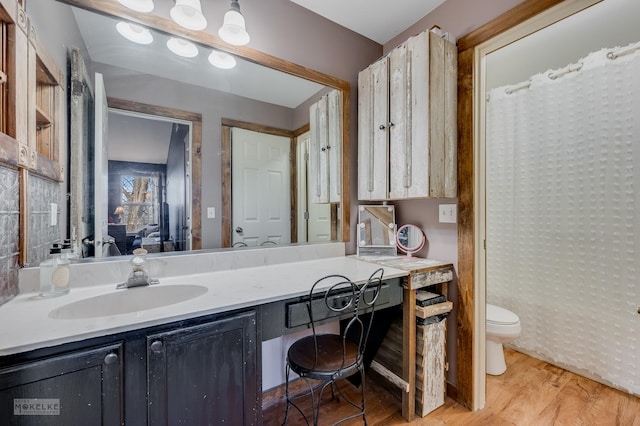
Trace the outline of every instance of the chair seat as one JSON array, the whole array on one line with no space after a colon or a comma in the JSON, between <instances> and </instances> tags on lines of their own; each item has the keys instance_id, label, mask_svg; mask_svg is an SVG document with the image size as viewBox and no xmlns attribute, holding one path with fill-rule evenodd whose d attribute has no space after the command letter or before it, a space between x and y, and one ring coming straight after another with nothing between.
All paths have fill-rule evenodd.
<instances>
[{"instance_id":1,"label":"chair seat","mask_svg":"<svg viewBox=\"0 0 640 426\"><path fill-rule=\"evenodd\" d=\"M358 353L358 349L357 345L350 341L345 342L345 355L343 363L343 340L342 336L331 334L316 335L318 346L318 355L316 363L315 354L314 338L312 335L300 339L291 346L288 352L288 359L292 369L298 374L312 377L315 376L325 376L332 375L339 371L344 374L348 374L357 368Z\"/></svg>"}]
</instances>

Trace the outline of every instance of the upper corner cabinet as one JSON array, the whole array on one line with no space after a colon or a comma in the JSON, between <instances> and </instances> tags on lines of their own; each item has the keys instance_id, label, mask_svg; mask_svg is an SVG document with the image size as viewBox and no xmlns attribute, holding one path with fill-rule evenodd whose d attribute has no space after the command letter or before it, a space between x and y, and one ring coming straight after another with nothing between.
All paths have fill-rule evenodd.
<instances>
[{"instance_id":1,"label":"upper corner cabinet","mask_svg":"<svg viewBox=\"0 0 640 426\"><path fill-rule=\"evenodd\" d=\"M358 200L381 200L419 198L452 198L457 196L456 173L457 129L456 125L457 105L457 50L455 44L445 39L439 31L426 31L411 38L393 50L387 55L359 73L358 112Z\"/></svg>"},{"instance_id":2,"label":"upper corner cabinet","mask_svg":"<svg viewBox=\"0 0 640 426\"><path fill-rule=\"evenodd\" d=\"M309 159L309 199L311 203L335 203L340 202L341 194L341 164L342 142L342 97L340 91L332 90L318 101L310 106L310 136Z\"/></svg>"}]
</instances>

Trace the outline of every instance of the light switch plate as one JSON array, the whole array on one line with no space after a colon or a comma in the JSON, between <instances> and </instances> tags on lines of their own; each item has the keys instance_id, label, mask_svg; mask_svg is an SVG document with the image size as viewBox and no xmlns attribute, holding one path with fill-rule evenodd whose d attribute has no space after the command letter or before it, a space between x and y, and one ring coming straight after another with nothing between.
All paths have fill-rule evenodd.
<instances>
[{"instance_id":1,"label":"light switch plate","mask_svg":"<svg viewBox=\"0 0 640 426\"><path fill-rule=\"evenodd\" d=\"M439 223L457 223L457 208L456 204L439 204Z\"/></svg>"},{"instance_id":2,"label":"light switch plate","mask_svg":"<svg viewBox=\"0 0 640 426\"><path fill-rule=\"evenodd\" d=\"M208 207L207 210L207 218L210 219L214 219L215 217L215 207Z\"/></svg>"}]
</instances>

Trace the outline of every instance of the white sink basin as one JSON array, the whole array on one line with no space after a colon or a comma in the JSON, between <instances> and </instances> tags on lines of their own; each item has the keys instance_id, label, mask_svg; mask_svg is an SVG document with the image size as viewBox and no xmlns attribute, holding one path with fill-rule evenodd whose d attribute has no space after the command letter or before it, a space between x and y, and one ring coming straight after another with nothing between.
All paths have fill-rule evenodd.
<instances>
[{"instance_id":1,"label":"white sink basin","mask_svg":"<svg viewBox=\"0 0 640 426\"><path fill-rule=\"evenodd\" d=\"M156 286L136 287L128 289L114 290L114 292L81 300L64 305L51 311L49 317L55 319L79 319L118 315L147 310L179 303L201 296L208 291L207 287L196 285L167 285L165 286Z\"/></svg>"}]
</instances>

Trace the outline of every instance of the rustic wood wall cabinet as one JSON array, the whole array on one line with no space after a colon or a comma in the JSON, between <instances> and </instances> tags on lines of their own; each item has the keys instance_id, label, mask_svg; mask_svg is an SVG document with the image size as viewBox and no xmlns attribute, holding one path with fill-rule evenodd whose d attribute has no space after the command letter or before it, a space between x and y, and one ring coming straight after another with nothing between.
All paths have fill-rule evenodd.
<instances>
[{"instance_id":1,"label":"rustic wood wall cabinet","mask_svg":"<svg viewBox=\"0 0 640 426\"><path fill-rule=\"evenodd\" d=\"M37 38L37 30L31 23L23 7L22 2L15 0L0 0L0 19L2 30L2 72L0 76L0 85L3 93L0 100L0 165L18 170L20 178L20 265L24 265L28 259L29 239L29 206L28 187L29 177L33 175L57 182L62 182L64 173L61 161L61 148L65 140L63 127L66 114L64 106L65 98L65 81L64 74Z\"/></svg>"},{"instance_id":2,"label":"rustic wood wall cabinet","mask_svg":"<svg viewBox=\"0 0 640 426\"><path fill-rule=\"evenodd\" d=\"M389 54L359 73L358 130L358 200L377 200L440 197L456 197L456 164L457 52L456 46L434 31L426 31L408 40L393 50Z\"/></svg>"}]
</instances>

